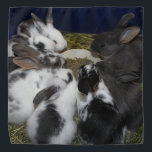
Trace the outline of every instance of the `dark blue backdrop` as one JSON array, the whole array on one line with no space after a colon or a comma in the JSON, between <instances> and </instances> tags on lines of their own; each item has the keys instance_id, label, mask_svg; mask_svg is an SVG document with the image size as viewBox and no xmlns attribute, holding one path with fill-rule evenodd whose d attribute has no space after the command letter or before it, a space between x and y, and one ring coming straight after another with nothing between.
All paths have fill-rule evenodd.
<instances>
[{"instance_id":1,"label":"dark blue backdrop","mask_svg":"<svg viewBox=\"0 0 152 152\"><path fill-rule=\"evenodd\" d=\"M135 19L132 20L129 25L136 25L141 27L142 29L143 17L143 8L139 7L131 7L127 8L119 7L96 7L88 8L90 7L86 8L53 8L53 12L54 24L56 28L62 31L72 32L89 33L99 33L103 31L107 31L113 29L117 24L122 15L129 12L133 12L135 15ZM24 7L21 7L17 8L10 8L9 32L9 38L14 34L16 34L17 25L22 21L31 17L30 13L33 12L43 20L45 21L45 17L47 12L47 8L38 8Z\"/></svg>"}]
</instances>

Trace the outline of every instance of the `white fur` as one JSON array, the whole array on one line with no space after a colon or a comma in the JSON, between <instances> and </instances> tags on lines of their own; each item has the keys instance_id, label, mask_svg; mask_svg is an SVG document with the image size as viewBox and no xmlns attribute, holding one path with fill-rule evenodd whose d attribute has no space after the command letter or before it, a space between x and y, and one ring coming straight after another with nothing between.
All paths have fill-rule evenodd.
<instances>
[{"instance_id":1,"label":"white fur","mask_svg":"<svg viewBox=\"0 0 152 152\"><path fill-rule=\"evenodd\" d=\"M31 37L30 38L26 35L22 33L21 34L20 27L18 27L18 34L23 36L29 38L30 46L33 47L34 47L33 43L31 43L35 40L33 40L35 36L40 35L45 37L46 38L44 41L44 37L41 41L46 42L44 43L47 49L48 48L49 48L48 51L53 49L47 47L51 45L49 44L53 42L53 41L57 43L53 43L55 44L55 48L54 51L59 52L63 50L67 47L67 42L64 38L60 31L56 29L53 25L49 23L45 25L45 24L40 22L34 21L34 24L28 25L28 26L29 32ZM40 34L38 30L36 29L40 28L41 29L41 33ZM28 24L24 23L25 24L27 25Z\"/></svg>"},{"instance_id":2,"label":"white fur","mask_svg":"<svg viewBox=\"0 0 152 152\"><path fill-rule=\"evenodd\" d=\"M74 120L73 119L75 118L73 118L76 111L76 86L77 88L76 83L74 80L73 82L69 84L60 97L55 101L56 107L57 105L57 110L61 117L65 120L65 124L62 130L58 136L56 136L50 137L49 142L51 144L71 144L72 140L73 140L76 132L76 124Z\"/></svg>"},{"instance_id":3,"label":"white fur","mask_svg":"<svg viewBox=\"0 0 152 152\"><path fill-rule=\"evenodd\" d=\"M45 36L46 34L48 36L50 40L55 41L57 42L55 46L55 51L58 52L62 51L63 50L67 47L67 42L64 38L60 31L55 28L52 24L47 24L46 27L43 32Z\"/></svg>"},{"instance_id":4,"label":"white fur","mask_svg":"<svg viewBox=\"0 0 152 152\"><path fill-rule=\"evenodd\" d=\"M84 112L83 109L85 108L85 106L89 105L92 99L93 99L93 95L90 93L89 92L87 96L84 94L80 93L78 89L77 90L77 105L79 118L83 121L85 121L86 120L88 116L88 112L87 107Z\"/></svg>"},{"instance_id":5,"label":"white fur","mask_svg":"<svg viewBox=\"0 0 152 152\"><path fill-rule=\"evenodd\" d=\"M45 102L41 102L38 109L37 107L36 109L28 120L27 123L26 131L28 136L30 137L31 142L36 144L36 140L35 137L38 125L38 116L41 112L45 110L46 106L47 106Z\"/></svg>"},{"instance_id":6,"label":"white fur","mask_svg":"<svg viewBox=\"0 0 152 152\"><path fill-rule=\"evenodd\" d=\"M103 97L102 101L106 103L112 104L113 106L113 99L110 93L103 80L101 81L100 81L98 85L98 89L95 94L97 96L101 96L99 95L103 96Z\"/></svg>"},{"instance_id":7,"label":"white fur","mask_svg":"<svg viewBox=\"0 0 152 152\"><path fill-rule=\"evenodd\" d=\"M12 50L13 45L17 44L16 43L11 41L8 41L8 57L14 56L14 54Z\"/></svg>"},{"instance_id":8,"label":"white fur","mask_svg":"<svg viewBox=\"0 0 152 152\"><path fill-rule=\"evenodd\" d=\"M41 34L36 30L34 26L33 25L30 29L29 27L30 37L28 37L29 46L35 49L37 49L37 47L33 44L38 44L40 42L44 44L44 51L47 52L54 52L55 50L55 43L51 40L45 36Z\"/></svg>"},{"instance_id":9,"label":"white fur","mask_svg":"<svg viewBox=\"0 0 152 152\"><path fill-rule=\"evenodd\" d=\"M48 142L50 144L70 144L74 138L75 137L76 129L76 124L74 120L73 119L74 116L76 111L76 94L77 84L75 80L74 80L70 83L66 85L68 86L61 91L60 92L60 96L56 99L50 103L48 103L46 104L50 104L52 103L56 105L56 110L59 114L65 121L64 125L59 135L55 136L56 135L49 137ZM30 118L27 123L27 131L28 135L33 143L36 143L35 137L36 135L36 130L38 126L38 124L37 120L40 113L45 110L45 109L46 103L45 101L42 101L43 104L40 104L34 112ZM65 80L66 79L66 75L63 73L66 73L70 71L67 69L63 70L62 70L57 74L61 76L60 78ZM59 86L61 84L60 82Z\"/></svg>"},{"instance_id":10,"label":"white fur","mask_svg":"<svg viewBox=\"0 0 152 152\"><path fill-rule=\"evenodd\" d=\"M48 52L52 51L51 52L55 50L55 43L46 37L42 35L36 35L34 38L33 43L38 44L39 42L43 43L45 47L44 50L45 51L50 51Z\"/></svg>"},{"instance_id":11,"label":"white fur","mask_svg":"<svg viewBox=\"0 0 152 152\"><path fill-rule=\"evenodd\" d=\"M12 82L8 83L8 90L9 96L10 96L15 100L13 101L9 101L8 99L8 122L12 123L16 123L19 124L25 122L29 117L32 113L34 109L33 102L33 100L36 94L41 90L53 84L55 84L56 85L62 83L55 77L59 77L61 79L66 77L62 75L62 73L66 73L68 71L66 69L62 69L54 70L54 73L52 73L51 69L43 69L43 70L36 71L38 70L32 70L26 71L24 72L28 75L23 79L21 78L15 82ZM18 74L22 72L23 70L19 69L21 70L16 70L10 73L8 77L8 81L10 79L11 75ZM18 106L19 109L12 112L12 105L14 106ZM37 83L39 83L39 88L37 87ZM19 102L19 104L15 103L18 102ZM59 72L60 74L57 73Z\"/></svg>"},{"instance_id":12,"label":"white fur","mask_svg":"<svg viewBox=\"0 0 152 152\"><path fill-rule=\"evenodd\" d=\"M122 137L123 135L121 142L123 144L124 144L127 132L127 126L124 126L123 129L123 133Z\"/></svg>"}]
</instances>

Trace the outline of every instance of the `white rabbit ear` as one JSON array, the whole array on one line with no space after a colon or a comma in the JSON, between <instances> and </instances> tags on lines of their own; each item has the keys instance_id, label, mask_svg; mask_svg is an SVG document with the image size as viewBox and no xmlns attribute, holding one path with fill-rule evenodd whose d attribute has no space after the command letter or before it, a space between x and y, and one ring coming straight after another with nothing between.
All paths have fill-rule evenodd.
<instances>
[{"instance_id":1,"label":"white rabbit ear","mask_svg":"<svg viewBox=\"0 0 152 152\"><path fill-rule=\"evenodd\" d=\"M37 30L41 33L42 33L43 29L43 28L45 25L42 20L33 13L31 13L31 15L33 19L34 24Z\"/></svg>"},{"instance_id":2,"label":"white rabbit ear","mask_svg":"<svg viewBox=\"0 0 152 152\"><path fill-rule=\"evenodd\" d=\"M52 12L52 8L48 8L48 12L46 18L46 23L48 24L52 24L53 26L53 19Z\"/></svg>"},{"instance_id":3,"label":"white rabbit ear","mask_svg":"<svg viewBox=\"0 0 152 152\"><path fill-rule=\"evenodd\" d=\"M34 21L41 22L43 23L41 19L33 13L31 13L31 15Z\"/></svg>"},{"instance_id":4,"label":"white rabbit ear","mask_svg":"<svg viewBox=\"0 0 152 152\"><path fill-rule=\"evenodd\" d=\"M140 32L140 28L138 27L129 27L125 29L120 36L120 43L127 43L134 39L139 33Z\"/></svg>"},{"instance_id":5,"label":"white rabbit ear","mask_svg":"<svg viewBox=\"0 0 152 152\"><path fill-rule=\"evenodd\" d=\"M25 56L23 57L16 57L13 59L13 63L17 65L22 68L27 69L39 69L40 68L40 64L39 64L38 60L30 56Z\"/></svg>"},{"instance_id":6,"label":"white rabbit ear","mask_svg":"<svg viewBox=\"0 0 152 152\"><path fill-rule=\"evenodd\" d=\"M128 13L124 15L123 15L118 24L117 27L126 27L128 24L135 16L133 13Z\"/></svg>"}]
</instances>

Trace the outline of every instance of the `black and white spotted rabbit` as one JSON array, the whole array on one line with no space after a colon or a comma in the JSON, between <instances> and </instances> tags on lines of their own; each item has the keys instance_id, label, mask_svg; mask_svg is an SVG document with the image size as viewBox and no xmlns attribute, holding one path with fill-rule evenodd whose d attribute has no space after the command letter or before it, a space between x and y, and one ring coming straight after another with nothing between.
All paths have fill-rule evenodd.
<instances>
[{"instance_id":1,"label":"black and white spotted rabbit","mask_svg":"<svg viewBox=\"0 0 152 152\"><path fill-rule=\"evenodd\" d=\"M141 126L143 118L141 92L139 88L139 84L134 84L130 82L137 77L134 74L125 72L115 73L115 69L113 68L111 63L105 61L101 61L100 63L94 64L85 65L81 66L79 70L78 85L78 95L77 97L79 118L78 125L78 133L81 139L84 144L121 144L125 142L126 129L133 130L137 129Z\"/></svg>"},{"instance_id":2,"label":"black and white spotted rabbit","mask_svg":"<svg viewBox=\"0 0 152 152\"><path fill-rule=\"evenodd\" d=\"M46 19L46 23L45 23L33 13L31 13L32 18L24 21L19 24L17 30L17 35L12 36L12 38L13 39L9 40L8 47L8 56L14 56L14 54L12 50L15 43L16 44L24 44L29 46L40 51L45 52L51 52L53 51L58 52L62 51L67 47L67 43L60 31L56 29L53 25L53 19L52 12L52 8L49 8L48 11Z\"/></svg>"},{"instance_id":3,"label":"black and white spotted rabbit","mask_svg":"<svg viewBox=\"0 0 152 152\"><path fill-rule=\"evenodd\" d=\"M62 70L64 75L64 79L61 79L60 82L55 83L47 88L44 89L37 93L34 100L34 104L39 104L27 122L27 133L32 143L37 144L71 144L71 143L75 136L77 130L76 123L74 119L74 117L76 110L76 94L77 84L71 71L69 70ZM63 83L65 85L60 85Z\"/></svg>"},{"instance_id":4,"label":"black and white spotted rabbit","mask_svg":"<svg viewBox=\"0 0 152 152\"><path fill-rule=\"evenodd\" d=\"M33 49L26 46L23 47L22 45L16 45L14 52L19 56L13 59L13 63L14 63L20 67L22 67L13 71L8 74L8 122L11 123L15 123L19 124L25 122L31 115L34 109L33 100L36 94L43 89L46 88L52 84L56 78L63 79L66 75L67 72L68 74L68 69L62 69L62 68L66 63L65 59L60 56L59 54L53 53L41 53L38 51Z\"/></svg>"}]
</instances>

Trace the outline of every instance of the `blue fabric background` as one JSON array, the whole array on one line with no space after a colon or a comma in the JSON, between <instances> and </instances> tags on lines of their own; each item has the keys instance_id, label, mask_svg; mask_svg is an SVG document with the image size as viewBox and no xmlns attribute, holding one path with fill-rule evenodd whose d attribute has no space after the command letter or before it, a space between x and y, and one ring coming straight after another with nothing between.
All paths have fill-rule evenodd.
<instances>
[{"instance_id":1,"label":"blue fabric background","mask_svg":"<svg viewBox=\"0 0 152 152\"><path fill-rule=\"evenodd\" d=\"M84 8L53 8L53 12L54 24L56 28L62 31L72 32L87 33L99 33L113 29L117 24L122 15L123 15L129 12L133 12L135 14L135 18L129 23L129 25L133 25L140 26L142 29L143 17L143 8L139 7L128 7L130 8L124 7L126 8L120 7L88 7ZM21 7L17 8L10 8L9 29L9 38L14 34L16 34L17 25L22 21L32 17L31 16L30 13L33 12L38 16L44 21L45 21L45 17L47 12L47 8L40 8L24 7Z\"/></svg>"}]
</instances>

